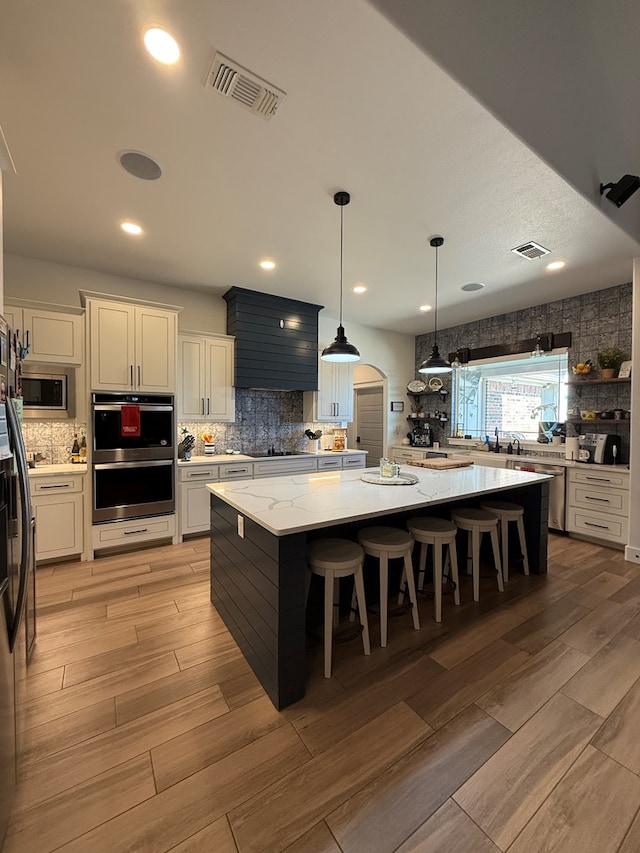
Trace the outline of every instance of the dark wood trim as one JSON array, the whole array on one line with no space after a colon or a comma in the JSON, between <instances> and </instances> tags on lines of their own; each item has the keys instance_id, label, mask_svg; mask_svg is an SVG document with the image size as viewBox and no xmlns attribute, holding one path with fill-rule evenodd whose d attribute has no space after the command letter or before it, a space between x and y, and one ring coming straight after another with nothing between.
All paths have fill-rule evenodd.
<instances>
[{"instance_id":1,"label":"dark wood trim","mask_svg":"<svg viewBox=\"0 0 640 853\"><path fill-rule=\"evenodd\" d=\"M449 362L453 361L457 354L459 362L463 364L476 360L498 358L506 356L532 352L535 348L538 336L532 338L520 340L509 344L499 344L472 349L462 347L448 354ZM567 332L558 334L545 333L540 335L542 348L547 352L555 348L570 347L572 342L572 332Z\"/></svg>"}]
</instances>

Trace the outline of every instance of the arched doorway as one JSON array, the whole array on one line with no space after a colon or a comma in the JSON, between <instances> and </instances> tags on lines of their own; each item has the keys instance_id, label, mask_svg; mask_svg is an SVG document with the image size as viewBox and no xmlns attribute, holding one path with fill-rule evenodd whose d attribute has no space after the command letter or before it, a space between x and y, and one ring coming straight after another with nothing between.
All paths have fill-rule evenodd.
<instances>
[{"instance_id":1,"label":"arched doorway","mask_svg":"<svg viewBox=\"0 0 640 853\"><path fill-rule=\"evenodd\" d=\"M348 441L351 448L367 451L367 467L377 467L384 450L384 437L386 433L386 377L376 368L367 364L354 366L354 420L348 432Z\"/></svg>"}]
</instances>

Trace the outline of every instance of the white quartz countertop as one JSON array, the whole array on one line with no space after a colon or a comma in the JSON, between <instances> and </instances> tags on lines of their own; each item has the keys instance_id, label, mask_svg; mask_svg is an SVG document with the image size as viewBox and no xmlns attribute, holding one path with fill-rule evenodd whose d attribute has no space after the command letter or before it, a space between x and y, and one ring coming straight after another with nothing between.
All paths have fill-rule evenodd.
<instances>
[{"instance_id":1,"label":"white quartz countertop","mask_svg":"<svg viewBox=\"0 0 640 853\"><path fill-rule=\"evenodd\" d=\"M440 504L551 479L548 475L475 466L450 470L437 470L403 466L401 471L419 477L416 485L380 485L361 481L362 470L351 470L207 484L207 489L239 512L277 536L315 529L328 525L385 515L398 511Z\"/></svg>"},{"instance_id":2,"label":"white quartz countertop","mask_svg":"<svg viewBox=\"0 0 640 853\"><path fill-rule=\"evenodd\" d=\"M30 477L50 475L59 475L78 474L83 475L87 473L87 463L81 463L41 464L37 463L35 468L29 468L28 472Z\"/></svg>"},{"instance_id":3,"label":"white quartz countertop","mask_svg":"<svg viewBox=\"0 0 640 853\"><path fill-rule=\"evenodd\" d=\"M217 464L238 462L273 461L281 461L291 459L310 457L341 456L346 456L358 453L366 453L366 451L351 450L339 451L328 451L301 452L298 454L292 454L287 456L279 455L254 457L244 454L226 454L204 455L192 456L190 460L186 461L182 459L177 460L180 467L196 464Z\"/></svg>"}]
</instances>

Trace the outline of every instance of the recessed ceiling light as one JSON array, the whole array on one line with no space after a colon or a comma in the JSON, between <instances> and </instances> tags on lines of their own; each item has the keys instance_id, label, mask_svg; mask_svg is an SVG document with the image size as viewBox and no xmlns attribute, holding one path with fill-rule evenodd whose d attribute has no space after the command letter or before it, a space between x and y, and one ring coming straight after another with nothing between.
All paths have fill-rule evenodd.
<instances>
[{"instance_id":1,"label":"recessed ceiling light","mask_svg":"<svg viewBox=\"0 0 640 853\"><path fill-rule=\"evenodd\" d=\"M356 285L353 288L353 292L357 294L361 294L367 292L367 286L361 283Z\"/></svg>"},{"instance_id":2,"label":"recessed ceiling light","mask_svg":"<svg viewBox=\"0 0 640 853\"><path fill-rule=\"evenodd\" d=\"M486 284L479 282L472 282L461 286L461 290L467 292L472 292L480 290L484 288Z\"/></svg>"},{"instance_id":3,"label":"recessed ceiling light","mask_svg":"<svg viewBox=\"0 0 640 853\"><path fill-rule=\"evenodd\" d=\"M566 266L566 262L562 260L558 260L550 263L545 267L549 271L558 271Z\"/></svg>"},{"instance_id":4,"label":"recessed ceiling light","mask_svg":"<svg viewBox=\"0 0 640 853\"><path fill-rule=\"evenodd\" d=\"M127 234L133 236L138 236L142 234L143 230L141 226L131 221L123 221L120 226L123 231Z\"/></svg>"},{"instance_id":5,"label":"recessed ceiling light","mask_svg":"<svg viewBox=\"0 0 640 853\"><path fill-rule=\"evenodd\" d=\"M419 307L420 312L427 312L431 310L432 310L432 306L428 304L424 304Z\"/></svg>"},{"instance_id":6,"label":"recessed ceiling light","mask_svg":"<svg viewBox=\"0 0 640 853\"><path fill-rule=\"evenodd\" d=\"M180 49L175 39L166 31L162 29L154 27L146 30L144 34L144 43L147 50L153 58L162 63L168 65L175 64L180 57Z\"/></svg>"},{"instance_id":7,"label":"recessed ceiling light","mask_svg":"<svg viewBox=\"0 0 640 853\"><path fill-rule=\"evenodd\" d=\"M275 261L268 259L264 259L259 262L259 266L266 271L271 271L275 269L276 265Z\"/></svg>"}]
</instances>

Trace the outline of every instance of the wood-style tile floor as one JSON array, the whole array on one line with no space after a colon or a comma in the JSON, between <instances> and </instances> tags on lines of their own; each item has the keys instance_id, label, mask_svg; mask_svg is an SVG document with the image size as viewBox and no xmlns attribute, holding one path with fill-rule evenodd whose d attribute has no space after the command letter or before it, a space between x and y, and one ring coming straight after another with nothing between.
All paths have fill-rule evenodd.
<instances>
[{"instance_id":1,"label":"wood-style tile floor","mask_svg":"<svg viewBox=\"0 0 640 853\"><path fill-rule=\"evenodd\" d=\"M389 647L380 649L376 616L371 615L372 655L364 658L359 639L334 647L334 678L322 678L322 645L308 642L312 673L306 699L281 713L274 710L208 599L208 539L101 559L93 563L70 563L38 569L39 641L29 673L29 700L22 709L28 730L19 797L3 853L162 853L275 853L392 853L496 853L639 853L640 833L640 572L617 551L552 535L548 576L526 578L514 567L503 596L490 576L482 580L480 604L473 604L469 578L462 577L462 608L445 596L442 625L433 623L431 599L420 599L422 630L414 632L408 608L389 619Z\"/></svg>"}]
</instances>

